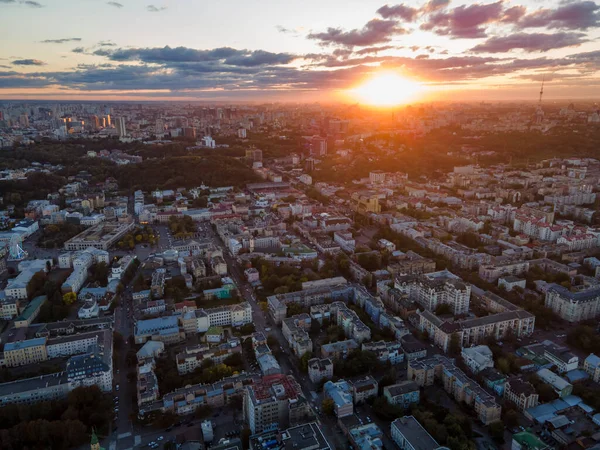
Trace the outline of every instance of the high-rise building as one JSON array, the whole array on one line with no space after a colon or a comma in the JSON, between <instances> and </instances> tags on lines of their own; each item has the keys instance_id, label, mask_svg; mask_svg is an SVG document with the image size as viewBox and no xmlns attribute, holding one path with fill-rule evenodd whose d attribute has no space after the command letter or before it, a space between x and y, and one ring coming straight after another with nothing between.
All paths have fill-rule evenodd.
<instances>
[{"instance_id":1,"label":"high-rise building","mask_svg":"<svg viewBox=\"0 0 600 450\"><path fill-rule=\"evenodd\" d=\"M327 143L326 139L320 136L315 135L311 139L311 155L323 156L327 154Z\"/></svg>"},{"instance_id":2,"label":"high-rise building","mask_svg":"<svg viewBox=\"0 0 600 450\"><path fill-rule=\"evenodd\" d=\"M20 126L25 127L29 127L29 118L27 114L21 114L19 118L19 122Z\"/></svg>"},{"instance_id":3,"label":"high-rise building","mask_svg":"<svg viewBox=\"0 0 600 450\"><path fill-rule=\"evenodd\" d=\"M196 139L196 129L193 127L184 127L183 129L183 133L185 137L192 138Z\"/></svg>"},{"instance_id":4,"label":"high-rise building","mask_svg":"<svg viewBox=\"0 0 600 450\"><path fill-rule=\"evenodd\" d=\"M98 130L100 126L100 122L98 116L94 115L92 117L91 115L90 125L93 130Z\"/></svg>"},{"instance_id":5,"label":"high-rise building","mask_svg":"<svg viewBox=\"0 0 600 450\"><path fill-rule=\"evenodd\" d=\"M160 119L156 119L155 129L155 133L158 134L163 134L165 129L165 123L163 119L159 118Z\"/></svg>"},{"instance_id":6,"label":"high-rise building","mask_svg":"<svg viewBox=\"0 0 600 450\"><path fill-rule=\"evenodd\" d=\"M127 135L126 125L125 118L123 117L118 117L115 122L115 127L117 131L117 133L119 137L123 137Z\"/></svg>"}]
</instances>

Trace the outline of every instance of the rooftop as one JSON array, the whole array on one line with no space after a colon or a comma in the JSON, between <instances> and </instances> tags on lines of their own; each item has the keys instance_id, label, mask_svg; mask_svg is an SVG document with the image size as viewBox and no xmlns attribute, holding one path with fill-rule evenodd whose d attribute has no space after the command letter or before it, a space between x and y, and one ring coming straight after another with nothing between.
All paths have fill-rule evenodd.
<instances>
[{"instance_id":1,"label":"rooftop","mask_svg":"<svg viewBox=\"0 0 600 450\"><path fill-rule=\"evenodd\" d=\"M421 425L413 416L404 416L393 421L391 426L399 431L411 445L416 450L435 450L441 447L435 440Z\"/></svg>"}]
</instances>

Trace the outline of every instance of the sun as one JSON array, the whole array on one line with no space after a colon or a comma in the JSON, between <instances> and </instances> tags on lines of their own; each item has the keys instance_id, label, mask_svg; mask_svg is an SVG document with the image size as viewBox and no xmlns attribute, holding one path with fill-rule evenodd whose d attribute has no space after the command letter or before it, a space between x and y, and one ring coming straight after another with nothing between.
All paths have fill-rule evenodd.
<instances>
[{"instance_id":1,"label":"sun","mask_svg":"<svg viewBox=\"0 0 600 450\"><path fill-rule=\"evenodd\" d=\"M350 91L353 97L362 102L376 106L393 106L410 102L414 100L423 91L423 86L416 82L402 76L394 72L383 72L375 75Z\"/></svg>"}]
</instances>

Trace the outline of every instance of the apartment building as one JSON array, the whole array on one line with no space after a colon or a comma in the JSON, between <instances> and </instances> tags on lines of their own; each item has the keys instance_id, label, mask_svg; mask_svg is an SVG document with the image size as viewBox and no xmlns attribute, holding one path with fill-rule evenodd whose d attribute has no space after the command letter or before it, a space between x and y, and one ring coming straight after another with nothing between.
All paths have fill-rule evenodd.
<instances>
[{"instance_id":1,"label":"apartment building","mask_svg":"<svg viewBox=\"0 0 600 450\"><path fill-rule=\"evenodd\" d=\"M391 425L391 438L401 450L436 450L446 448L440 446L437 442L422 426L413 416L404 416L393 421Z\"/></svg>"},{"instance_id":2,"label":"apartment building","mask_svg":"<svg viewBox=\"0 0 600 450\"><path fill-rule=\"evenodd\" d=\"M161 299L164 295L164 289L166 273L164 269L158 269L152 273L151 282L151 286L150 291L151 289L152 298L157 299Z\"/></svg>"},{"instance_id":3,"label":"apartment building","mask_svg":"<svg viewBox=\"0 0 600 450\"><path fill-rule=\"evenodd\" d=\"M21 341L6 343L4 347L4 358L6 367L15 367L28 364L33 364L48 360L48 356L46 348L47 338L45 337L38 337L40 338L29 339Z\"/></svg>"},{"instance_id":4,"label":"apartment building","mask_svg":"<svg viewBox=\"0 0 600 450\"><path fill-rule=\"evenodd\" d=\"M318 358L311 358L308 363L308 368L309 378L313 383L317 384L324 380L330 380L333 376L333 364L331 360L327 358L320 359Z\"/></svg>"},{"instance_id":5,"label":"apartment building","mask_svg":"<svg viewBox=\"0 0 600 450\"><path fill-rule=\"evenodd\" d=\"M468 312L470 303L471 287L449 271L444 271L431 273L415 276L413 275L397 277L395 281L395 288L408 294L410 299L429 311L435 311L437 307L443 304L449 305L451 310L454 315L464 314Z\"/></svg>"},{"instance_id":6,"label":"apartment building","mask_svg":"<svg viewBox=\"0 0 600 450\"><path fill-rule=\"evenodd\" d=\"M539 397L534 387L528 382L524 381L519 378L511 378L505 383L504 398L507 400L515 404L521 412L529 408L536 407L539 403Z\"/></svg>"},{"instance_id":7,"label":"apartment building","mask_svg":"<svg viewBox=\"0 0 600 450\"><path fill-rule=\"evenodd\" d=\"M302 395L301 387L292 376L279 374L264 377L258 382L247 387L244 397L244 417L248 426L253 434L275 429L281 429L298 423L310 415L310 406Z\"/></svg>"},{"instance_id":8,"label":"apartment building","mask_svg":"<svg viewBox=\"0 0 600 450\"><path fill-rule=\"evenodd\" d=\"M184 329L180 329L177 316L165 316L167 317L162 317L144 320L138 320L135 325L134 332L135 342L138 344L142 344L151 339L158 340L165 343L175 343L185 339Z\"/></svg>"},{"instance_id":9,"label":"apartment building","mask_svg":"<svg viewBox=\"0 0 600 450\"><path fill-rule=\"evenodd\" d=\"M15 318L14 324L15 328L24 328L29 326L35 319L38 315L40 311L42 306L47 300L47 296L44 295L33 298L22 311L20 315ZM13 303L15 306L16 308L16 303Z\"/></svg>"},{"instance_id":10,"label":"apartment building","mask_svg":"<svg viewBox=\"0 0 600 450\"><path fill-rule=\"evenodd\" d=\"M435 379L441 380L446 392L453 396L457 401L462 402L473 408L479 420L486 425L495 421L500 420L501 408L496 402L493 396L487 393L478 383L471 379L461 370L455 366L453 360L436 354L433 358L414 360L408 362L407 371L407 379L413 381L421 387L432 385Z\"/></svg>"},{"instance_id":11,"label":"apartment building","mask_svg":"<svg viewBox=\"0 0 600 450\"><path fill-rule=\"evenodd\" d=\"M380 361L384 363L388 362L393 365L403 363L405 355L401 343L396 341L380 341L376 342L367 342L362 344L362 351L369 351L375 353Z\"/></svg>"},{"instance_id":12,"label":"apartment building","mask_svg":"<svg viewBox=\"0 0 600 450\"><path fill-rule=\"evenodd\" d=\"M349 339L347 340L334 342L334 343L325 344L321 346L321 358L339 359L343 359L351 352L361 347L354 339Z\"/></svg>"},{"instance_id":13,"label":"apartment building","mask_svg":"<svg viewBox=\"0 0 600 450\"><path fill-rule=\"evenodd\" d=\"M419 385L414 381L409 380L384 387L383 392L384 397L390 404L399 406L405 409L409 408L411 404L419 403L420 399L420 390Z\"/></svg>"},{"instance_id":14,"label":"apartment building","mask_svg":"<svg viewBox=\"0 0 600 450\"><path fill-rule=\"evenodd\" d=\"M328 381L324 384L323 388L324 396L332 400L334 404L334 412L337 418L345 417L353 414L353 399L351 387L348 382L344 380L341 380L336 382Z\"/></svg>"},{"instance_id":15,"label":"apartment building","mask_svg":"<svg viewBox=\"0 0 600 450\"><path fill-rule=\"evenodd\" d=\"M228 404L233 397L243 395L248 388L260 380L252 376L242 375L237 375L212 384L199 384L185 387L163 395L162 399L157 402L151 403L140 409L140 414L144 415L154 410L161 410L163 413L170 412L181 416L191 414L200 406L210 406L215 409L220 408Z\"/></svg>"},{"instance_id":16,"label":"apartment building","mask_svg":"<svg viewBox=\"0 0 600 450\"><path fill-rule=\"evenodd\" d=\"M368 399L377 396L379 386L377 381L371 376L368 375L357 380L349 381L353 398L354 404L360 404L364 402Z\"/></svg>"},{"instance_id":17,"label":"apartment building","mask_svg":"<svg viewBox=\"0 0 600 450\"><path fill-rule=\"evenodd\" d=\"M497 281L501 277L522 275L528 272L530 265L528 261L517 261L515 262L497 264L489 264L480 266L478 272L480 278L488 282L493 283Z\"/></svg>"},{"instance_id":18,"label":"apartment building","mask_svg":"<svg viewBox=\"0 0 600 450\"><path fill-rule=\"evenodd\" d=\"M583 369L589 374L591 379L596 383L600 382L600 357L599 357L592 353L587 357L584 361Z\"/></svg>"},{"instance_id":19,"label":"apartment building","mask_svg":"<svg viewBox=\"0 0 600 450\"><path fill-rule=\"evenodd\" d=\"M428 311L418 312L419 320L418 328L422 331L427 331L435 344L447 353L452 335L456 335L461 348L480 343L488 336L492 336L499 341L510 332L519 337L528 336L533 333L535 324L535 316L522 309L511 310L476 318L459 320L445 320Z\"/></svg>"},{"instance_id":20,"label":"apartment building","mask_svg":"<svg viewBox=\"0 0 600 450\"><path fill-rule=\"evenodd\" d=\"M112 392L113 373L112 356L113 345L112 332L109 330L104 330L100 336L99 344L91 345L84 354L72 356L67 362L66 371L68 381L72 389L81 386L89 386L96 385L104 392Z\"/></svg>"},{"instance_id":21,"label":"apartment building","mask_svg":"<svg viewBox=\"0 0 600 450\"><path fill-rule=\"evenodd\" d=\"M0 406L4 406L10 404L34 404L46 401L58 400L66 397L71 389L66 372L60 372L54 374L44 375L32 378L22 379L7 383L0 384Z\"/></svg>"},{"instance_id":22,"label":"apartment building","mask_svg":"<svg viewBox=\"0 0 600 450\"><path fill-rule=\"evenodd\" d=\"M103 331L99 331L84 333L79 333L72 335L61 336L49 339L46 346L47 350L48 358L55 358L75 355L87 352L91 345L92 346L98 344L104 333L104 329Z\"/></svg>"},{"instance_id":23,"label":"apartment building","mask_svg":"<svg viewBox=\"0 0 600 450\"><path fill-rule=\"evenodd\" d=\"M471 371L471 372L476 374L487 368L493 368L494 366L493 354L489 347L485 345L471 347L462 349L461 354L463 360L465 364Z\"/></svg>"},{"instance_id":24,"label":"apartment building","mask_svg":"<svg viewBox=\"0 0 600 450\"><path fill-rule=\"evenodd\" d=\"M211 360L216 364L220 364L229 356L242 351L241 345L239 339L232 339L227 342L216 346L211 347L203 344L191 347L187 347L181 352L176 355L176 363L179 374L184 374L192 372L201 366L205 360Z\"/></svg>"},{"instance_id":25,"label":"apartment building","mask_svg":"<svg viewBox=\"0 0 600 450\"><path fill-rule=\"evenodd\" d=\"M572 323L593 319L600 315L600 286L595 286L581 291L573 292L561 285L552 284L546 292L545 305L561 318Z\"/></svg>"},{"instance_id":26,"label":"apartment building","mask_svg":"<svg viewBox=\"0 0 600 450\"><path fill-rule=\"evenodd\" d=\"M282 327L282 331L283 335L293 352L300 358L306 353L312 352L313 347L311 339L307 331L311 326L311 318L308 314L304 313L283 320Z\"/></svg>"}]
</instances>

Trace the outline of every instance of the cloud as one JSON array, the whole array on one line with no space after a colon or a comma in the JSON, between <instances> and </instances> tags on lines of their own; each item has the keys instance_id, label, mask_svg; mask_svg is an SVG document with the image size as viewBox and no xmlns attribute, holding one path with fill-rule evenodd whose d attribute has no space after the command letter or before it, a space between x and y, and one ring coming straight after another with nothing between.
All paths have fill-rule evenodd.
<instances>
[{"instance_id":1,"label":"cloud","mask_svg":"<svg viewBox=\"0 0 600 450\"><path fill-rule=\"evenodd\" d=\"M308 35L308 39L318 40L322 46L333 45L338 45L350 47L359 46L361 47L390 42L394 35L402 34L406 34L408 31L400 27L397 21L391 20L372 19L361 29L355 29L348 31L344 31L339 28L328 28L326 32L316 33L312 33Z\"/></svg>"},{"instance_id":2,"label":"cloud","mask_svg":"<svg viewBox=\"0 0 600 450\"><path fill-rule=\"evenodd\" d=\"M13 60L12 63L13 65L32 66L40 66L45 65L45 62L35 59L20 59L18 60Z\"/></svg>"},{"instance_id":3,"label":"cloud","mask_svg":"<svg viewBox=\"0 0 600 450\"><path fill-rule=\"evenodd\" d=\"M502 0L489 4L482 4L476 3L469 6L462 5L446 12L438 12L429 16L426 22L421 25L421 29L430 31L434 31L437 35L449 36L453 38L479 38L486 37L487 33L483 25L500 20L503 16L503 1Z\"/></svg>"},{"instance_id":4,"label":"cloud","mask_svg":"<svg viewBox=\"0 0 600 450\"><path fill-rule=\"evenodd\" d=\"M477 53L498 53L507 52L514 49L521 49L527 52L546 51L553 49L576 46L588 41L585 37L586 35L581 33L567 32L552 33L554 34L536 33L529 34L527 33L517 33L504 37L493 37L482 43L472 48L471 51Z\"/></svg>"},{"instance_id":5,"label":"cloud","mask_svg":"<svg viewBox=\"0 0 600 450\"><path fill-rule=\"evenodd\" d=\"M102 56L107 56L114 61L139 61L147 63L163 64L182 63L215 62L219 61L227 65L247 67L276 64L287 64L298 57L288 53L274 53L262 50L241 50L225 47L208 50L201 50L184 47L178 47L174 48L166 46L161 48L142 48L124 49L120 48L113 51L103 50L98 50L93 53Z\"/></svg>"},{"instance_id":6,"label":"cloud","mask_svg":"<svg viewBox=\"0 0 600 450\"><path fill-rule=\"evenodd\" d=\"M167 9L167 7L165 6L158 7L154 5L148 5L145 9L149 12L160 12Z\"/></svg>"},{"instance_id":7,"label":"cloud","mask_svg":"<svg viewBox=\"0 0 600 450\"><path fill-rule=\"evenodd\" d=\"M41 8L45 6L35 1L30 0L26 0L24 1L20 1L20 3L33 8Z\"/></svg>"},{"instance_id":8,"label":"cloud","mask_svg":"<svg viewBox=\"0 0 600 450\"><path fill-rule=\"evenodd\" d=\"M9 4L19 4L27 6L33 8L41 8L45 6L36 1L28 0L0 0L0 3Z\"/></svg>"},{"instance_id":9,"label":"cloud","mask_svg":"<svg viewBox=\"0 0 600 450\"><path fill-rule=\"evenodd\" d=\"M419 10L415 8L401 4L390 6L386 4L378 9L377 13L386 19L393 18L399 18L403 19L408 22L414 21L417 17L419 13Z\"/></svg>"},{"instance_id":10,"label":"cloud","mask_svg":"<svg viewBox=\"0 0 600 450\"><path fill-rule=\"evenodd\" d=\"M74 53L79 53L81 54L86 53L86 49L83 47L77 47L70 50Z\"/></svg>"},{"instance_id":11,"label":"cloud","mask_svg":"<svg viewBox=\"0 0 600 450\"><path fill-rule=\"evenodd\" d=\"M437 11L445 8L449 5L450 1L451 0L430 0L428 3L423 6L422 11L422 12L427 13L429 13Z\"/></svg>"},{"instance_id":12,"label":"cloud","mask_svg":"<svg viewBox=\"0 0 600 450\"><path fill-rule=\"evenodd\" d=\"M366 47L354 52L358 55L377 53L388 50L402 48L396 46L390 45L386 45L384 46L380 46Z\"/></svg>"},{"instance_id":13,"label":"cloud","mask_svg":"<svg viewBox=\"0 0 600 450\"><path fill-rule=\"evenodd\" d=\"M83 39L79 38L64 38L60 39L49 39L41 41L41 43L50 43L59 44L71 42L79 42Z\"/></svg>"},{"instance_id":14,"label":"cloud","mask_svg":"<svg viewBox=\"0 0 600 450\"><path fill-rule=\"evenodd\" d=\"M523 17L517 25L521 28L531 28L544 27L552 29L557 28L579 30L585 30L589 28L593 28L600 27L600 4L596 2L587 0L589 1L577 1L569 3L563 3L556 9L540 9Z\"/></svg>"},{"instance_id":15,"label":"cloud","mask_svg":"<svg viewBox=\"0 0 600 450\"><path fill-rule=\"evenodd\" d=\"M116 46L116 44L110 41L101 41L96 45L100 46L105 47L109 46L108 47Z\"/></svg>"},{"instance_id":16,"label":"cloud","mask_svg":"<svg viewBox=\"0 0 600 450\"><path fill-rule=\"evenodd\" d=\"M125 6L122 4L114 1L110 1L106 3L107 5L112 6L118 8L122 8Z\"/></svg>"},{"instance_id":17,"label":"cloud","mask_svg":"<svg viewBox=\"0 0 600 450\"><path fill-rule=\"evenodd\" d=\"M10 66L6 65L0 65L0 68L5 68L7 69L12 68ZM0 1L1 4L3 2L1 1Z\"/></svg>"}]
</instances>

